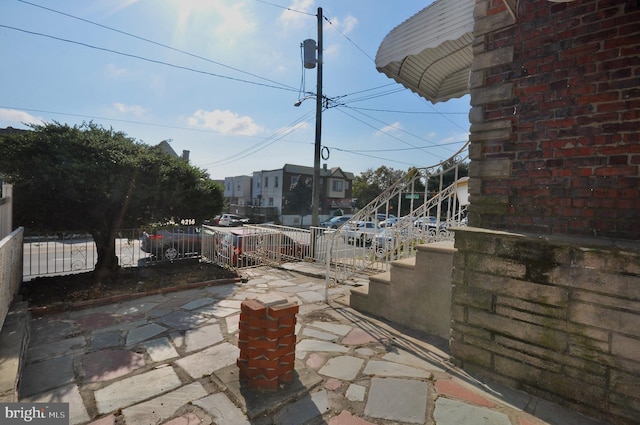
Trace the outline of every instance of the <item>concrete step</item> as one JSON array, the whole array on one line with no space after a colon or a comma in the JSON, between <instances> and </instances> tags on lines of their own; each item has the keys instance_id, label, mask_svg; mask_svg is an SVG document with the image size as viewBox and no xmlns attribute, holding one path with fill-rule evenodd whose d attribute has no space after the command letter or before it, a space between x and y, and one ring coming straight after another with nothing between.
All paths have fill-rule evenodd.
<instances>
[{"instance_id":1,"label":"concrete step","mask_svg":"<svg viewBox=\"0 0 640 425\"><path fill-rule=\"evenodd\" d=\"M361 312L377 316L384 316L387 311L388 306L386 300L389 297L390 291L391 276L389 271L374 275L369 278L369 285L353 288L351 289L350 304L351 307Z\"/></svg>"},{"instance_id":2,"label":"concrete step","mask_svg":"<svg viewBox=\"0 0 640 425\"><path fill-rule=\"evenodd\" d=\"M455 248L452 241L443 242L418 246L416 256L391 262L390 271L369 277L369 288L360 287L351 291L351 307L364 313L383 318L402 325L448 339L450 329L451 278Z\"/></svg>"}]
</instances>

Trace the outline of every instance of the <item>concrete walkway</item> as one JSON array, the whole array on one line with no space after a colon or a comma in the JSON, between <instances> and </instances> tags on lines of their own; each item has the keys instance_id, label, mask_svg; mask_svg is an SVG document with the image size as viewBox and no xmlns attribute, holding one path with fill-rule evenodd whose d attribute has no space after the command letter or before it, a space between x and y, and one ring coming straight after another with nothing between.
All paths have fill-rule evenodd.
<instances>
[{"instance_id":1,"label":"concrete walkway","mask_svg":"<svg viewBox=\"0 0 640 425\"><path fill-rule=\"evenodd\" d=\"M214 286L135 299L117 303L33 318L31 339L20 387L20 401L69 402L71 424L115 425L162 424L175 425L298 424L363 425L367 424L508 425L593 425L602 423L524 393L492 384L480 383L449 364L446 341L423 336L417 337L358 313L348 307L349 285L340 285L329 289L330 304L324 303L325 288L321 270L304 263L287 265L284 269L262 267L245 271L247 282ZM300 306L297 322L296 376L292 385L274 392L249 391L238 383L237 342L240 304L244 299L268 293L295 297ZM353 284L368 284L365 278Z\"/></svg>"}]
</instances>

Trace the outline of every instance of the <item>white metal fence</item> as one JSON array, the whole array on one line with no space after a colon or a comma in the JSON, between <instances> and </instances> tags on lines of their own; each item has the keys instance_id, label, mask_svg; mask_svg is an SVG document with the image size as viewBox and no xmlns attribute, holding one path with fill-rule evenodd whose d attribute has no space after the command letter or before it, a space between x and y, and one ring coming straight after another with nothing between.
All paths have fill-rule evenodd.
<instances>
[{"instance_id":1,"label":"white metal fence","mask_svg":"<svg viewBox=\"0 0 640 425\"><path fill-rule=\"evenodd\" d=\"M295 261L310 260L312 248L310 243L312 239L308 230L274 225L247 225L229 230L225 230L205 225L202 232L202 257L219 265L236 268L281 264L285 262Z\"/></svg>"}]
</instances>

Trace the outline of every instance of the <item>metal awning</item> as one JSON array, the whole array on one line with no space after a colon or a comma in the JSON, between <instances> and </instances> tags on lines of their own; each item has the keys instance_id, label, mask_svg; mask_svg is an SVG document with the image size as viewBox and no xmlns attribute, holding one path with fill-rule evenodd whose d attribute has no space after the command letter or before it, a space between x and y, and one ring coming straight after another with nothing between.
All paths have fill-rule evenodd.
<instances>
[{"instance_id":1,"label":"metal awning","mask_svg":"<svg viewBox=\"0 0 640 425\"><path fill-rule=\"evenodd\" d=\"M473 56L472 49L475 0L436 0L430 5L392 30L383 40L376 55L375 63L378 70L423 97L434 103L469 94L468 82Z\"/></svg>"}]
</instances>

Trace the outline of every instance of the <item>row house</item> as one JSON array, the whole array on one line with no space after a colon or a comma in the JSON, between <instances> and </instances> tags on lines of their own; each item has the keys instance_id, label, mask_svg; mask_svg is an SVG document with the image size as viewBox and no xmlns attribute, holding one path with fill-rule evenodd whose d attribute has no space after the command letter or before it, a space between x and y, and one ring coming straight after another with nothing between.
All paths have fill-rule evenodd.
<instances>
[{"instance_id":1,"label":"row house","mask_svg":"<svg viewBox=\"0 0 640 425\"><path fill-rule=\"evenodd\" d=\"M230 205L251 205L251 176L237 176L235 177L225 177L224 182L224 196Z\"/></svg>"},{"instance_id":2,"label":"row house","mask_svg":"<svg viewBox=\"0 0 640 425\"><path fill-rule=\"evenodd\" d=\"M300 179L307 179L309 187L312 187L313 167L290 164L285 164L281 169L254 171L251 177L247 176L229 177L225 178L225 194L232 212L238 210L237 206L247 206L255 208L265 208L273 211L277 217L276 221L286 225L299 225L301 217L295 212L287 210L286 202L287 194L294 188ZM326 165L321 169L320 194L320 219L328 218L338 212L345 214L353 212L352 186L354 178L354 173L344 171L338 167L328 169ZM252 208L243 208L248 211ZM248 184L250 191L246 189Z\"/></svg>"}]
</instances>

